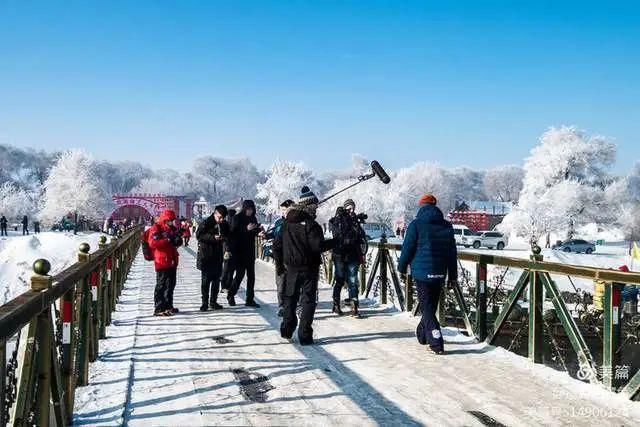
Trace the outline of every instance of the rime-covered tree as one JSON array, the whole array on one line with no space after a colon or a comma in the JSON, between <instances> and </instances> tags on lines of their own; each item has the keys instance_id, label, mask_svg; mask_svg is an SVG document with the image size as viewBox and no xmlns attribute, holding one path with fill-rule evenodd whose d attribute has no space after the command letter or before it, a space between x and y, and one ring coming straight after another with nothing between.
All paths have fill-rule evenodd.
<instances>
[{"instance_id":1,"label":"rime-covered tree","mask_svg":"<svg viewBox=\"0 0 640 427\"><path fill-rule=\"evenodd\" d=\"M260 210L267 215L277 215L279 211L279 206L284 200L289 199L295 200L299 195L301 188L305 185L315 187L313 174L311 170L306 167L300 162L294 162L282 160L276 160L267 173L266 182L257 184L257 192L256 197L260 204Z\"/></svg>"},{"instance_id":2,"label":"rime-covered tree","mask_svg":"<svg viewBox=\"0 0 640 427\"><path fill-rule=\"evenodd\" d=\"M111 212L113 205L111 197L106 184L96 172L96 162L88 154L81 150L71 150L62 153L50 171L44 185L44 203L40 215L43 221L50 223L58 220L63 216L69 214L75 214L89 218L102 218Z\"/></svg>"},{"instance_id":3,"label":"rime-covered tree","mask_svg":"<svg viewBox=\"0 0 640 427\"><path fill-rule=\"evenodd\" d=\"M519 196L523 185L524 171L520 166L512 165L507 165L494 168L487 171L484 176L483 184L485 193L490 200L496 200L506 202L517 202Z\"/></svg>"},{"instance_id":4,"label":"rime-covered tree","mask_svg":"<svg viewBox=\"0 0 640 427\"><path fill-rule=\"evenodd\" d=\"M12 221L17 220L24 215L31 216L35 213L36 205L36 197L37 195L23 188L21 188L12 182L6 180L0 187L0 215L4 215L8 220Z\"/></svg>"},{"instance_id":5,"label":"rime-covered tree","mask_svg":"<svg viewBox=\"0 0 640 427\"><path fill-rule=\"evenodd\" d=\"M539 145L534 148L524 167L525 173L522 190L516 208L504 220L501 228L527 237L534 241L546 233L564 231L571 233L574 227L585 223L604 220L609 213L607 209L604 190L611 180L608 170L615 159L615 146L605 138L600 136L590 136L574 127L563 126L558 128L551 128L541 136Z\"/></svg>"}]
</instances>

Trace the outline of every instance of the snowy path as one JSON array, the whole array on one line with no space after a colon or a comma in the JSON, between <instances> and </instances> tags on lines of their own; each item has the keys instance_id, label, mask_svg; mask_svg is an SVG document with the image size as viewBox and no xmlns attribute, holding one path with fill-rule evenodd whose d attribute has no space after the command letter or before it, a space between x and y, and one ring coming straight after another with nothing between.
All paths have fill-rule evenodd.
<instances>
[{"instance_id":1,"label":"snowy path","mask_svg":"<svg viewBox=\"0 0 640 427\"><path fill-rule=\"evenodd\" d=\"M304 347L283 342L278 333L272 266L257 262L257 300L263 305L259 311L242 306L228 307L223 293L218 299L226 308L218 312L200 313L199 278L192 253L182 250L175 304L183 311L171 319L151 317L155 276L152 264L137 257L107 340L101 341L101 358L91 366L90 386L78 390L74 419L76 425L193 426L206 425L421 425L481 426L484 414L507 426L542 425L639 425L640 405L526 361L505 351L467 341L464 337L447 330L447 357L430 356L415 341L413 329L417 319L377 307L365 307L366 319L338 318L330 314L329 289L325 284L320 291L320 304L315 324L316 346Z\"/></svg>"}]
</instances>

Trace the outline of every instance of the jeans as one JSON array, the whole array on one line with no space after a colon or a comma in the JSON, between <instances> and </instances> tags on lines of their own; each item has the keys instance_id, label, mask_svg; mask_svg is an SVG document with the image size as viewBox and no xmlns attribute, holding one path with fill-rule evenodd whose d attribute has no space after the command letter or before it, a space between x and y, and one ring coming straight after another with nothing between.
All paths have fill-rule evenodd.
<instances>
[{"instance_id":1,"label":"jeans","mask_svg":"<svg viewBox=\"0 0 640 427\"><path fill-rule=\"evenodd\" d=\"M418 297L422 314L421 319L416 331L417 338L420 344L424 345L428 344L433 349L438 351L444 349L444 341L442 335L441 328L436 315L441 293L444 283L444 279L429 279L425 281L416 281Z\"/></svg>"},{"instance_id":2,"label":"jeans","mask_svg":"<svg viewBox=\"0 0 640 427\"><path fill-rule=\"evenodd\" d=\"M348 288L349 299L356 301L358 300L358 275L360 266L359 262L345 262L336 260L334 261L335 269L335 282L333 288L333 297L334 303L339 303L340 299L340 294L343 286L346 280Z\"/></svg>"}]
</instances>

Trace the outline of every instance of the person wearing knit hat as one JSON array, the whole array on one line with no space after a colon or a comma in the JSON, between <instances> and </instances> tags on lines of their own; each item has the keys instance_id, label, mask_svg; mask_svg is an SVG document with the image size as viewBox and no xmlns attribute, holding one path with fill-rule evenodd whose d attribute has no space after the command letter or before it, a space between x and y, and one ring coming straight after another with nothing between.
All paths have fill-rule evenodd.
<instances>
[{"instance_id":1,"label":"person wearing knit hat","mask_svg":"<svg viewBox=\"0 0 640 427\"><path fill-rule=\"evenodd\" d=\"M343 204L343 208L338 208L335 215L329 222L329 228L332 234L335 244L332 255L334 264L335 280L333 290L333 303L332 312L338 315L342 315L340 294L345 284L348 286L349 302L351 306L351 315L360 318L358 294L358 272L366 254L364 249L366 241L366 235L355 212L355 202L351 199L347 199Z\"/></svg>"},{"instance_id":2,"label":"person wearing knit hat","mask_svg":"<svg viewBox=\"0 0 640 427\"><path fill-rule=\"evenodd\" d=\"M419 200L419 206L423 206L427 204L434 205L434 207L437 203L437 200L433 194L427 193L422 196Z\"/></svg>"},{"instance_id":3,"label":"person wearing knit hat","mask_svg":"<svg viewBox=\"0 0 640 427\"><path fill-rule=\"evenodd\" d=\"M308 186L303 186L301 190L301 193L298 202L298 204L306 206L312 205L316 205L320 202L319 201L316 195L310 189Z\"/></svg>"},{"instance_id":4,"label":"person wearing knit hat","mask_svg":"<svg viewBox=\"0 0 640 427\"><path fill-rule=\"evenodd\" d=\"M436 314L442 289L447 279L451 284L457 281L457 252L452 224L445 220L442 212L436 205L436 198L431 194L427 194L419 199L420 207L415 219L410 223L403 242L402 249L397 268L401 275L405 275L410 264L411 268L411 275L415 280L422 316L416 331L416 335L419 343L426 346L433 354L444 354L444 341Z\"/></svg>"}]
</instances>

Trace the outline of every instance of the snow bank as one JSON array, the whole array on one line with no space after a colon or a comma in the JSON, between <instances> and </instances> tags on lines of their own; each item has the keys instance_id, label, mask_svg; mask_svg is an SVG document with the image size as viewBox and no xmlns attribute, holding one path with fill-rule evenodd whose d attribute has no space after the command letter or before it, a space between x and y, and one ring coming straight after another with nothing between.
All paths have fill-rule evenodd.
<instances>
[{"instance_id":1,"label":"snow bank","mask_svg":"<svg viewBox=\"0 0 640 427\"><path fill-rule=\"evenodd\" d=\"M14 234L0 239L0 304L3 304L28 289L32 272L32 264L36 259L43 258L49 260L52 266L51 274L56 274L75 262L77 258L77 247L84 242L89 243L92 252L98 248L98 238L103 234L99 233L80 233L74 236L72 233L44 232L36 235L20 236Z\"/></svg>"}]
</instances>

